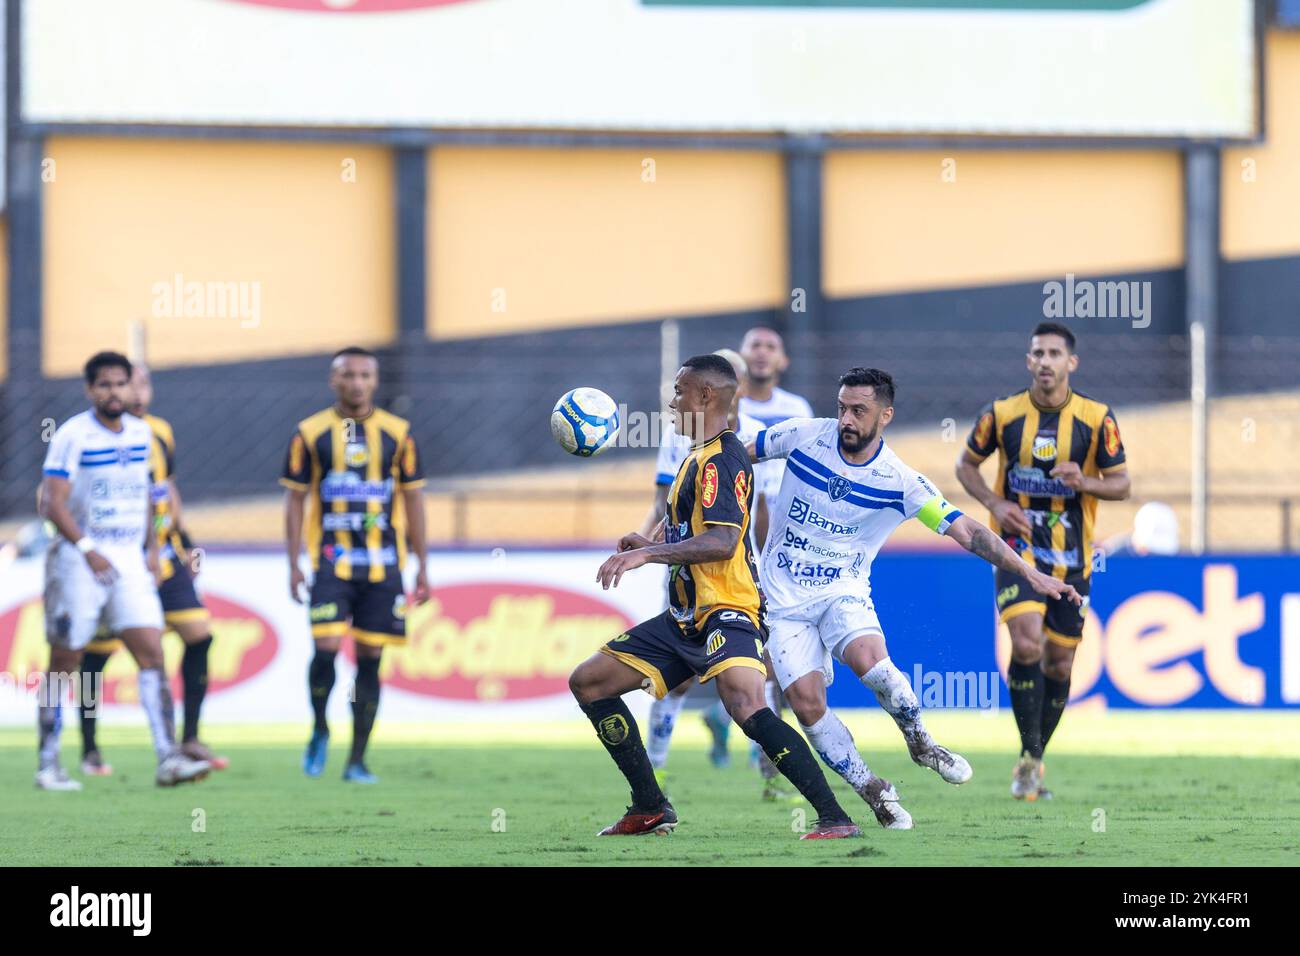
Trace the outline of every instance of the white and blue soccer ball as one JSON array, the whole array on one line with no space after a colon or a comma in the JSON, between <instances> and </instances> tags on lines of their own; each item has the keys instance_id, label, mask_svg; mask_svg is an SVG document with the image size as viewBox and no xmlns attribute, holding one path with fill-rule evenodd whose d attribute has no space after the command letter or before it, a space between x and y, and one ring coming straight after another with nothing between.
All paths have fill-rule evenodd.
<instances>
[{"instance_id":1,"label":"white and blue soccer ball","mask_svg":"<svg viewBox=\"0 0 1300 956\"><path fill-rule=\"evenodd\" d=\"M550 422L553 437L566 452L581 457L592 457L600 454L613 444L620 427L617 406L610 396L596 388L580 387L568 392L559 399L552 412Z\"/></svg>"}]
</instances>

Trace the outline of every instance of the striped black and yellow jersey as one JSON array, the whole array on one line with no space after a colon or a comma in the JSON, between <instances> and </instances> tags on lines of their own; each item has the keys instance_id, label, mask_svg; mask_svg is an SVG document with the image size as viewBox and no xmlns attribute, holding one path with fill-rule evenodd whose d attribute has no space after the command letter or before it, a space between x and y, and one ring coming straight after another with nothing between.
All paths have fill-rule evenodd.
<instances>
[{"instance_id":1,"label":"striped black and yellow jersey","mask_svg":"<svg viewBox=\"0 0 1300 956\"><path fill-rule=\"evenodd\" d=\"M183 549L175 523L170 483L175 473L175 441L172 427L165 419L147 413L144 417L153 434L148 459L151 486L152 518L153 532L158 542L161 579L167 581L175 572L175 563L180 560Z\"/></svg>"},{"instance_id":2,"label":"striped black and yellow jersey","mask_svg":"<svg viewBox=\"0 0 1300 956\"><path fill-rule=\"evenodd\" d=\"M1043 571L1062 578L1070 571L1082 571L1086 577L1091 571L1091 550L1097 498L1079 493L1049 474L1059 462L1077 462L1085 475L1096 476L1125 468L1125 454L1115 416L1109 407L1073 390L1062 405L1052 408L1036 405L1027 389L996 400L983 408L967 440L967 449L981 461L998 451L1000 464L993 490L1002 497L1017 503L1025 511L1032 529L1031 541L1003 534L1009 544ZM1002 534L995 520L990 516L990 528Z\"/></svg>"},{"instance_id":3,"label":"striped black and yellow jersey","mask_svg":"<svg viewBox=\"0 0 1300 956\"><path fill-rule=\"evenodd\" d=\"M332 407L301 421L290 440L281 485L309 493L305 527L313 568L318 569L325 562L341 580L385 581L399 575L407 554L406 523L401 492L424 485L423 467L408 421L378 408L363 418L345 419Z\"/></svg>"},{"instance_id":4,"label":"striped black and yellow jersey","mask_svg":"<svg viewBox=\"0 0 1300 956\"><path fill-rule=\"evenodd\" d=\"M686 636L695 637L709 615L722 608L745 613L757 627L762 623L762 603L757 566L748 534L754 493L752 467L744 445L729 428L714 438L693 447L680 466L668 494L665 542L672 545L704 532L711 525L731 525L741 530L734 554L722 561L689 565L671 565L669 571L669 601L671 614Z\"/></svg>"}]
</instances>

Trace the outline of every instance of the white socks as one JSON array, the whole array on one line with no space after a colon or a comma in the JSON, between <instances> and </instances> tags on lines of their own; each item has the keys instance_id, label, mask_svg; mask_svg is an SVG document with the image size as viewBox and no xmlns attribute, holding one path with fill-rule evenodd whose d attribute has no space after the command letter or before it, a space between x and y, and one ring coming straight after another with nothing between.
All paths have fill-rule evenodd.
<instances>
[{"instance_id":1,"label":"white socks","mask_svg":"<svg viewBox=\"0 0 1300 956\"><path fill-rule=\"evenodd\" d=\"M935 744L921 722L919 701L905 676L895 666L887 656L874 666L861 679L861 683L874 692L881 707L892 716L903 735L911 752L927 751Z\"/></svg>"},{"instance_id":2,"label":"white socks","mask_svg":"<svg viewBox=\"0 0 1300 956\"><path fill-rule=\"evenodd\" d=\"M779 684L774 680L766 680L764 686L765 701L769 709L779 716L781 713Z\"/></svg>"},{"instance_id":3,"label":"white socks","mask_svg":"<svg viewBox=\"0 0 1300 956\"><path fill-rule=\"evenodd\" d=\"M652 703L650 711L648 740L646 744L646 750L652 766L656 769L660 769L666 764L670 742L676 720L685 702L686 694L675 694L671 692L661 699L657 699Z\"/></svg>"},{"instance_id":4,"label":"white socks","mask_svg":"<svg viewBox=\"0 0 1300 956\"><path fill-rule=\"evenodd\" d=\"M145 711L157 757L160 762L170 755L175 749L173 706L170 690L160 669L142 669L139 673L138 683L141 703Z\"/></svg>"},{"instance_id":5,"label":"white socks","mask_svg":"<svg viewBox=\"0 0 1300 956\"><path fill-rule=\"evenodd\" d=\"M813 726L801 726L813 747L824 763L841 776L856 791L860 792L874 776L862 760L849 730L833 712L827 710Z\"/></svg>"}]
</instances>

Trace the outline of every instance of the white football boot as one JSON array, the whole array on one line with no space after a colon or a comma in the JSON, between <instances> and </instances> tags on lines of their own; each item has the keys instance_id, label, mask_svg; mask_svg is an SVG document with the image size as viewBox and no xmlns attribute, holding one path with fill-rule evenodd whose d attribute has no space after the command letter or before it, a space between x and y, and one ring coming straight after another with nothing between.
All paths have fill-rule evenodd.
<instances>
[{"instance_id":1,"label":"white football boot","mask_svg":"<svg viewBox=\"0 0 1300 956\"><path fill-rule=\"evenodd\" d=\"M40 789L51 791L80 791L83 787L81 782L70 778L62 767L52 766L39 770L35 776L35 786Z\"/></svg>"},{"instance_id":2,"label":"white football boot","mask_svg":"<svg viewBox=\"0 0 1300 956\"><path fill-rule=\"evenodd\" d=\"M887 829L908 830L914 828L911 816L901 805L898 793L890 782L874 775L863 788L857 791L870 808L881 826Z\"/></svg>"},{"instance_id":3,"label":"white football boot","mask_svg":"<svg viewBox=\"0 0 1300 956\"><path fill-rule=\"evenodd\" d=\"M185 782L196 782L206 777L212 768L208 761L191 759L178 750L167 757L159 764L156 776L157 786L173 786Z\"/></svg>"},{"instance_id":4,"label":"white football boot","mask_svg":"<svg viewBox=\"0 0 1300 956\"><path fill-rule=\"evenodd\" d=\"M918 765L935 771L947 782L954 785L960 785L969 781L973 775L973 771L968 761L963 757L937 744L933 744L927 749L911 753L912 760Z\"/></svg>"}]
</instances>

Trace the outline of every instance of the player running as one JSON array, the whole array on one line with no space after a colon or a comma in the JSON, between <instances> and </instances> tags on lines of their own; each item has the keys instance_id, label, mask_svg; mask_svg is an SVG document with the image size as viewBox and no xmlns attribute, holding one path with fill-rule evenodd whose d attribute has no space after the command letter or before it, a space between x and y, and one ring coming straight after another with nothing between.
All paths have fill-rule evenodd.
<instances>
[{"instance_id":1,"label":"player running","mask_svg":"<svg viewBox=\"0 0 1300 956\"><path fill-rule=\"evenodd\" d=\"M1021 742L1021 755L1013 773L1011 793L1018 800L1050 799L1051 793L1043 787L1043 753L1067 706L1072 662L1082 635L1092 567L1092 540L1097 500L1125 500L1131 491L1124 450L1111 408L1071 389L1069 378L1078 365L1075 336L1064 325L1043 322L1033 330L1025 363L1031 375L1031 387L986 405L979 415L955 469L963 488L990 511L990 527L1040 572L1072 585L1085 599L1079 607L1065 602L1045 603L1031 592L1020 569L998 570L994 589L1001 621L1009 627L1012 648L1007 681ZM999 452L998 473L992 490L980 475L979 465L995 451Z\"/></svg>"},{"instance_id":2,"label":"player running","mask_svg":"<svg viewBox=\"0 0 1300 956\"><path fill-rule=\"evenodd\" d=\"M367 784L379 781L366 767L365 754L380 699L380 666L383 647L404 645L406 599L402 576L408 545L416 563L414 602L421 604L428 600L422 464L407 421L373 405L379 371L375 354L354 346L334 354L329 382L337 397L335 405L300 422L290 441L281 484L285 486L286 539L290 595L301 604L304 578L300 565L305 504L310 497L311 511L305 523L314 576L309 598L311 630L316 649L307 674L315 724L303 758L304 773L315 778L323 773L328 750L327 702L335 681L335 660L343 635L352 634L356 657L352 748L342 779Z\"/></svg>"},{"instance_id":3,"label":"player running","mask_svg":"<svg viewBox=\"0 0 1300 956\"><path fill-rule=\"evenodd\" d=\"M194 579L199 564L191 558L192 544L180 525L181 498L175 480L175 438L169 422L148 413L153 397L150 371L142 364L136 363L131 376L132 401L127 410L147 423L152 431L149 456L152 507L152 532L157 539L160 580L158 588L166 629L175 631L185 645L180 667L183 691L183 727L181 751L193 759L209 761L213 769L222 770L229 766L228 758L216 755L199 738L199 720L208 685L208 658L212 640L210 616L195 590ZM80 710L83 745L82 772L88 775L110 776L113 768L103 758L96 741L96 704L83 695ZM95 687L107 661L123 643L103 627L84 651L81 674L83 687Z\"/></svg>"},{"instance_id":4,"label":"player running","mask_svg":"<svg viewBox=\"0 0 1300 956\"><path fill-rule=\"evenodd\" d=\"M737 436L728 426L728 414L738 383L731 365L716 354L688 358L676 376L671 407L677 431L692 438L694 443L669 492L661 544L633 532L620 539L619 552L605 561L596 575L603 587L617 586L624 573L649 563L669 564L669 610L612 639L572 672L569 686L601 741L631 786L632 804L620 820L601 831L599 835L633 835L671 832L679 819L656 780L633 716L620 696L641 687L660 697L694 673L703 683L713 680L732 717L819 813L817 826L802 839L842 838L862 833L838 804L805 741L765 705L761 594L748 531L754 495L752 467Z\"/></svg>"},{"instance_id":5,"label":"player running","mask_svg":"<svg viewBox=\"0 0 1300 956\"><path fill-rule=\"evenodd\" d=\"M872 773L861 759L847 726L826 707L826 689L833 680L833 659L849 667L896 722L913 760L955 785L969 781L973 772L965 759L936 744L921 722L919 703L910 684L889 658L885 637L872 602L869 577L872 562L889 535L903 521L912 517L998 567L1025 572L1026 585L1043 594L1080 601L1072 586L1024 566L1019 557L995 535L950 505L925 477L908 467L884 442L883 431L893 417L894 385L890 374L877 369L852 368L840 378L837 419L792 419L759 434L749 450L754 459L785 458L788 462L760 571L768 603L769 651L780 685L815 751L867 802L882 827L909 830L913 823L890 782Z\"/></svg>"},{"instance_id":6,"label":"player running","mask_svg":"<svg viewBox=\"0 0 1300 956\"><path fill-rule=\"evenodd\" d=\"M175 746L171 695L163 669L161 634L163 618L157 591L158 541L152 533L151 484L147 461L153 433L145 422L126 412L132 367L124 355L101 351L85 363L86 393L93 407L69 419L55 432L47 454L39 500L42 513L60 532L47 555L44 596L47 639L51 646L50 665L43 677L38 702L39 758L36 787L49 790L80 790L81 783L70 779L59 763L63 690L80 670L82 654L103 617L111 631L120 636L139 666L139 690L158 760L156 783L165 786L204 778L212 766L205 760L192 759Z\"/></svg>"}]
</instances>

